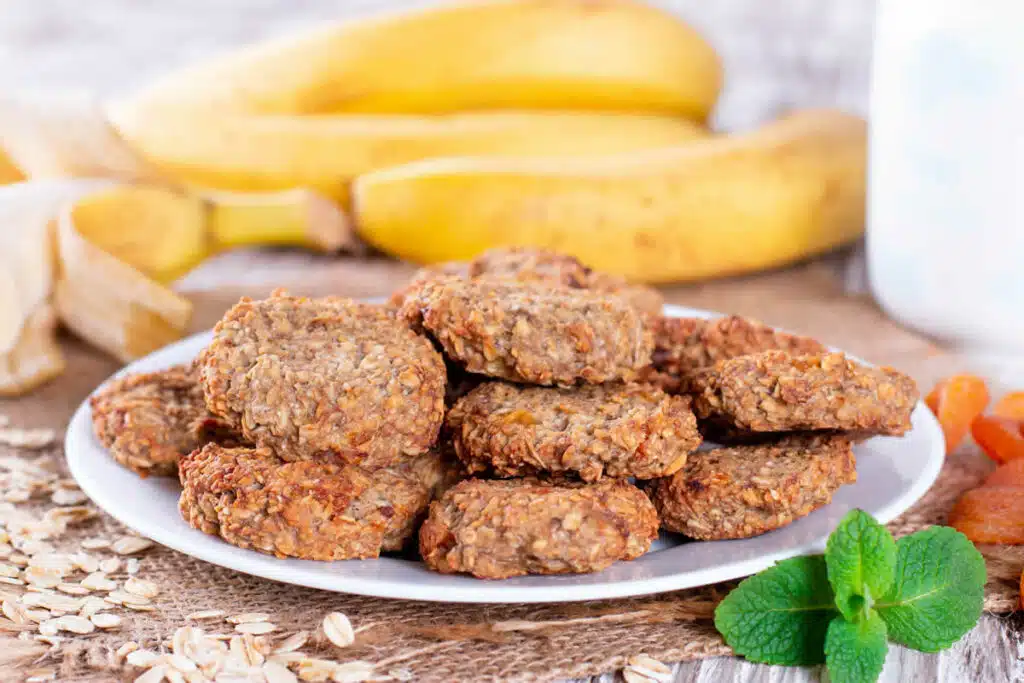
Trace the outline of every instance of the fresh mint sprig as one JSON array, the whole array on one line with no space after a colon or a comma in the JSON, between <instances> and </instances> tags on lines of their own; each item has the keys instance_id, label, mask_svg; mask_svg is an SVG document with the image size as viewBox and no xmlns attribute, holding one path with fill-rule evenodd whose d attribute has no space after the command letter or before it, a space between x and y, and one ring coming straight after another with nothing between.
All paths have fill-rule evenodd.
<instances>
[{"instance_id":1,"label":"fresh mint sprig","mask_svg":"<svg viewBox=\"0 0 1024 683\"><path fill-rule=\"evenodd\" d=\"M932 653L949 647L973 627L981 614L986 574L984 560L971 542L959 532L947 527L932 527L895 541L886 528L860 509L849 512L829 537L825 554L788 559L740 583L716 608L715 626L735 652L751 660L770 664L793 665L825 663L832 683L873 683L882 672L889 639L915 649Z\"/></svg>"}]
</instances>

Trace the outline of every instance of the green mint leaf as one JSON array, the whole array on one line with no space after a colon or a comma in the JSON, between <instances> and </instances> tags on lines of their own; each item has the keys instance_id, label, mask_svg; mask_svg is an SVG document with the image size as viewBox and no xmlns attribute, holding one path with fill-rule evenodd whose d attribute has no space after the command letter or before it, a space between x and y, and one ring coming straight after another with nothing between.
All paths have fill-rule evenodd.
<instances>
[{"instance_id":1,"label":"green mint leaf","mask_svg":"<svg viewBox=\"0 0 1024 683\"><path fill-rule=\"evenodd\" d=\"M824 661L824 638L829 621L837 615L823 555L790 558L741 582L718 606L715 613L715 625L727 643L736 653L756 662L785 665L802 665L819 664Z\"/></svg>"},{"instance_id":2,"label":"green mint leaf","mask_svg":"<svg viewBox=\"0 0 1024 683\"><path fill-rule=\"evenodd\" d=\"M897 545L888 530L866 512L856 509L848 513L829 537L825 554L829 580L836 596L836 605L845 618L852 621L860 618L872 601L885 594L891 586L895 575L897 556Z\"/></svg>"},{"instance_id":3,"label":"green mint leaf","mask_svg":"<svg viewBox=\"0 0 1024 683\"><path fill-rule=\"evenodd\" d=\"M890 638L909 647L926 652L935 652L948 648L974 626L981 615L986 577L985 563L980 553L964 535L950 527L931 527L898 540L898 554L895 580L890 590L876 602L875 607L887 626Z\"/></svg>"},{"instance_id":4,"label":"green mint leaf","mask_svg":"<svg viewBox=\"0 0 1024 683\"><path fill-rule=\"evenodd\" d=\"M887 651L887 636L885 623L874 610L868 609L857 622L852 622L839 615L828 626L825 641L826 665L831 683L874 683L878 678L883 668Z\"/></svg>"}]
</instances>

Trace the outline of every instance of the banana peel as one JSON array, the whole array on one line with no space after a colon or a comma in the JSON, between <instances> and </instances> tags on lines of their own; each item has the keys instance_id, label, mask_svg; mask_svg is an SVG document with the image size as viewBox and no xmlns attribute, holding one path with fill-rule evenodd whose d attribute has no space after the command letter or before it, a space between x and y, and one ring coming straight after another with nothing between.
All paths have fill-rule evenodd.
<instances>
[{"instance_id":1,"label":"banana peel","mask_svg":"<svg viewBox=\"0 0 1024 683\"><path fill-rule=\"evenodd\" d=\"M58 266L52 219L63 205L106 185L105 181L85 180L22 182L0 187L0 284L0 395L14 395L31 389L60 373L64 367L64 359L54 340L56 320L51 303L52 289Z\"/></svg>"},{"instance_id":2,"label":"banana peel","mask_svg":"<svg viewBox=\"0 0 1024 683\"><path fill-rule=\"evenodd\" d=\"M0 396L26 392L63 371L63 359L54 337L57 320L96 347L125 362L140 357L183 336L193 311L190 301L164 286L215 252L232 247L253 244L300 244L331 251L348 240L350 233L343 215L333 203L304 189L267 195L221 195L201 197L170 188L81 179L25 182L0 188L0 219L7 228L0 236Z\"/></svg>"},{"instance_id":3,"label":"banana peel","mask_svg":"<svg viewBox=\"0 0 1024 683\"><path fill-rule=\"evenodd\" d=\"M90 244L161 283L172 282L212 255L230 248L246 246L297 246L328 252L350 245L354 239L346 217L332 202L308 190L295 190L269 194L226 194L196 195L165 187L134 185L117 185L83 198L67 211L66 221L74 227L73 234L80 236Z\"/></svg>"},{"instance_id":4,"label":"banana peel","mask_svg":"<svg viewBox=\"0 0 1024 683\"><path fill-rule=\"evenodd\" d=\"M362 175L353 185L353 213L358 233L372 245L410 261L431 263L468 258L495 246L534 245L573 254L592 267L642 282L657 283L687 281L742 273L788 264L848 243L862 234L864 222L866 160L866 124L861 118L830 110L814 110L791 115L747 134L716 137L668 149L595 158L513 159L487 158L436 159Z\"/></svg>"},{"instance_id":5,"label":"banana peel","mask_svg":"<svg viewBox=\"0 0 1024 683\"><path fill-rule=\"evenodd\" d=\"M20 169L9 156L5 153L4 149L0 146L0 185L9 184L26 180Z\"/></svg>"},{"instance_id":6,"label":"banana peel","mask_svg":"<svg viewBox=\"0 0 1024 683\"><path fill-rule=\"evenodd\" d=\"M715 51L695 30L672 14L633 0L487 0L444 4L336 24L288 38L247 48L172 74L119 103L120 111L132 110L132 116L176 111L216 115L255 114L296 116L338 113L435 113L505 109L540 109L669 113L704 122L721 89L722 69Z\"/></svg>"},{"instance_id":7,"label":"banana peel","mask_svg":"<svg viewBox=\"0 0 1024 683\"><path fill-rule=\"evenodd\" d=\"M112 123L123 138L164 176L189 187L239 191L272 191L300 187L311 189L343 205L347 204L351 180L362 173L432 157L478 155L524 156L549 155L597 155L677 145L710 135L703 126L681 117L638 114L571 112L488 112L438 116L354 115L294 116L241 115L179 116L162 112L138 117L111 109Z\"/></svg>"}]
</instances>

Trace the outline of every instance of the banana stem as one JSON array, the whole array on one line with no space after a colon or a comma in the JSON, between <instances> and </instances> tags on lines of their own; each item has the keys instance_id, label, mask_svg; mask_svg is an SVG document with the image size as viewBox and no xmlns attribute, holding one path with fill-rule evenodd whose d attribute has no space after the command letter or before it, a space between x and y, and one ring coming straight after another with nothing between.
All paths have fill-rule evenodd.
<instances>
[{"instance_id":1,"label":"banana stem","mask_svg":"<svg viewBox=\"0 0 1024 683\"><path fill-rule=\"evenodd\" d=\"M209 197L207 227L215 249L220 250L244 246L269 245L306 247L323 251L334 251L351 243L353 238L347 218L337 206L320 196L305 190L293 190L274 194L241 196L237 199L229 195L213 195Z\"/></svg>"}]
</instances>

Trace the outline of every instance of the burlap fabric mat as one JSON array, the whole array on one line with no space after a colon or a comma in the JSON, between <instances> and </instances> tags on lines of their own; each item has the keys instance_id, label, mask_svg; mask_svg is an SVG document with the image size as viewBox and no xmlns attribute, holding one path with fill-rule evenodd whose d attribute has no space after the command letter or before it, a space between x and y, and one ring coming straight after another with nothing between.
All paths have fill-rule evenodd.
<instances>
[{"instance_id":1,"label":"burlap fabric mat","mask_svg":"<svg viewBox=\"0 0 1024 683\"><path fill-rule=\"evenodd\" d=\"M33 669L48 669L60 680L130 680L142 672L119 662L113 653L128 640L159 650L192 611L223 608L227 613L268 612L278 628L275 639L303 629L315 632L306 652L341 662L357 659L377 664L380 675L399 667L421 681L496 680L552 680L600 674L621 668L629 656L644 652L666 663L729 654L709 620L718 598L730 589L729 584L638 599L541 606L522 605L482 606L412 602L343 595L280 584L219 568L158 546L141 553L139 576L159 585L155 612L114 611L125 619L118 631L69 637L56 646L16 638L19 628L0 616L0 681L21 680ZM819 265L753 279L675 290L668 297L676 302L751 315L822 338L875 361L891 363L914 374L925 389L938 377L960 369L960 360L887 320L867 299L845 297L827 267ZM23 399L0 401L0 410L15 426L63 428L77 404L116 367L114 363L70 339L66 343L70 370L51 385ZM938 481L925 498L890 526L898 536L944 520L959 493L977 483L992 466L969 445L948 459ZM984 607L992 613L1015 610L1024 551L1010 547L984 547L990 578ZM59 551L75 552L86 537L122 535L126 530L102 513L96 519L72 528L53 542ZM316 632L322 616L331 610L346 614L358 632L355 645L340 651ZM236 297L234 292L198 295L197 328L205 327ZM6 456L63 466L59 447L38 451L0 447L0 463ZM308 271L290 285L299 292L345 291L336 275L316 281ZM54 506L44 497L17 506L39 516ZM372 276L392 285L399 272L387 267ZM231 625L217 622L203 626L215 632L230 632ZM0 584L0 593L21 594L23 588ZM359 294L388 289L364 284ZM101 558L111 556L103 550L92 553Z\"/></svg>"}]
</instances>

